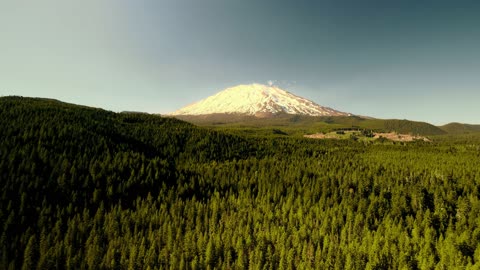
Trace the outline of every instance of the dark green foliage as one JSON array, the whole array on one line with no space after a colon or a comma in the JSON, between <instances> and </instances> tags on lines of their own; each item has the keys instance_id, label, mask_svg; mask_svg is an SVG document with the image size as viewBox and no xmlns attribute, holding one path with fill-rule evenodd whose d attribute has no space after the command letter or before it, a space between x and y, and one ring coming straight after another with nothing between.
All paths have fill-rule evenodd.
<instances>
[{"instance_id":1,"label":"dark green foliage","mask_svg":"<svg viewBox=\"0 0 480 270\"><path fill-rule=\"evenodd\" d=\"M362 135L368 138L370 138L374 137L374 132L371 130L362 130Z\"/></svg>"},{"instance_id":2,"label":"dark green foliage","mask_svg":"<svg viewBox=\"0 0 480 270\"><path fill-rule=\"evenodd\" d=\"M279 129L273 129L273 134L280 135L288 135L287 133Z\"/></svg>"},{"instance_id":3,"label":"dark green foliage","mask_svg":"<svg viewBox=\"0 0 480 270\"><path fill-rule=\"evenodd\" d=\"M1 226L0 269L246 269L433 269L474 268L480 265L480 138L472 136L455 139L443 137L434 143L417 142L384 144L355 141L295 139L276 134L255 138L230 135L197 127L178 120L137 113L115 113L48 100L9 97L0 99L0 196L0 222Z\"/></svg>"},{"instance_id":4,"label":"dark green foliage","mask_svg":"<svg viewBox=\"0 0 480 270\"><path fill-rule=\"evenodd\" d=\"M439 135L446 134L446 132L438 127L424 122L419 122L404 120L384 120L384 129L387 131L394 131L398 133L406 134L423 135Z\"/></svg>"}]
</instances>

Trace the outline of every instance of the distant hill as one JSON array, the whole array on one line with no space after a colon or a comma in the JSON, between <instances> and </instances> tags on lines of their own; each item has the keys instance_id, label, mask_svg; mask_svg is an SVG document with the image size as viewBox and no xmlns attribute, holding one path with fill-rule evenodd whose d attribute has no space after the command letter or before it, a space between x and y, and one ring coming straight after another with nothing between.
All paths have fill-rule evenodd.
<instances>
[{"instance_id":1,"label":"distant hill","mask_svg":"<svg viewBox=\"0 0 480 270\"><path fill-rule=\"evenodd\" d=\"M421 135L442 135L447 133L438 127L431 124L425 122L421 122L406 120L384 120L384 126L387 131L394 131L400 133L409 133Z\"/></svg>"},{"instance_id":2,"label":"distant hill","mask_svg":"<svg viewBox=\"0 0 480 270\"><path fill-rule=\"evenodd\" d=\"M451 123L438 127L450 134L466 134L480 132L480 125L475 125L459 123L453 122L455 123Z\"/></svg>"}]
</instances>

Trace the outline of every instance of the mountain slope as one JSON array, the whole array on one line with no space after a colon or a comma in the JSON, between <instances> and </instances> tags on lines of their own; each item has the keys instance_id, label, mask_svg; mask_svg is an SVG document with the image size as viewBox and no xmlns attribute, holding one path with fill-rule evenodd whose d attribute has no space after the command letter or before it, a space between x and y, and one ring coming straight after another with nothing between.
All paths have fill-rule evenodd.
<instances>
[{"instance_id":1,"label":"mountain slope","mask_svg":"<svg viewBox=\"0 0 480 270\"><path fill-rule=\"evenodd\" d=\"M459 123L451 123L438 127L441 129L449 133L450 134L464 134L480 132L480 125L475 125Z\"/></svg>"},{"instance_id":2,"label":"mountain slope","mask_svg":"<svg viewBox=\"0 0 480 270\"><path fill-rule=\"evenodd\" d=\"M102 213L109 209L135 209L134 205L149 196L165 198L168 190L173 188L177 197L186 198L194 196L198 198L206 197L201 186L189 179L199 179L199 173L190 168L190 164L200 164L241 158L249 155L251 145L244 139L197 127L176 119L136 113L115 113L95 108L65 103L51 99L12 97L0 97L0 197L1 250L0 269L20 269L23 261L23 269L35 269L38 260L38 269L86 269L85 265L89 235L93 223L91 219L96 212ZM68 247L76 250L72 253L59 252L68 226L75 239L74 243L68 242ZM100 262L92 260L90 268L115 269L119 267L100 267ZM50 232L61 237L55 244L52 237L46 237ZM190 187L182 182L176 189L178 179L188 179ZM68 268L62 263L68 255L71 260ZM126 212L122 212L122 219L126 217ZM161 269L160 265L152 268Z\"/></svg>"},{"instance_id":3,"label":"mountain slope","mask_svg":"<svg viewBox=\"0 0 480 270\"><path fill-rule=\"evenodd\" d=\"M351 114L338 111L327 107L321 106L307 99L300 97L274 86L270 86L258 84L253 84L249 85L241 85L229 88L198 102L171 113L171 115L197 115L220 114L238 114L253 115L261 117L266 117L281 113L317 116L346 116Z\"/></svg>"}]
</instances>

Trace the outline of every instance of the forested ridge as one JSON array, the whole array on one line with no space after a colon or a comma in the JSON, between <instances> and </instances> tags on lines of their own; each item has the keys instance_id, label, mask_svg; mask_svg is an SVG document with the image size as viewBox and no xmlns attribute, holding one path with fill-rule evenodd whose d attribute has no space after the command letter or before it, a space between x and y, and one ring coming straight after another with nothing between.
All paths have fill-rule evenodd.
<instances>
[{"instance_id":1,"label":"forested ridge","mask_svg":"<svg viewBox=\"0 0 480 270\"><path fill-rule=\"evenodd\" d=\"M431 143L358 142L351 140L313 140L278 136L248 137L201 128L178 120L139 113L116 113L44 99L5 97L0 99L0 173L1 269L349 269L477 269L480 265L480 140L479 136L442 137Z\"/></svg>"},{"instance_id":2,"label":"forested ridge","mask_svg":"<svg viewBox=\"0 0 480 270\"><path fill-rule=\"evenodd\" d=\"M277 114L272 117L260 118L238 114L214 114L210 115L178 115L177 118L197 125L224 130L240 129L244 134L248 134L251 130L255 133L261 133L265 128L270 130L273 128L282 130L291 135L296 135L299 137L308 134L323 132L325 133L340 129L357 129L370 130L378 132L394 132L398 133L428 136L437 135L441 135L449 133L454 134L458 134L479 132L480 128L474 125L460 124L451 124L440 127L424 122L419 122L407 120L385 119L377 119L353 115L351 116L311 116L284 114Z\"/></svg>"}]
</instances>

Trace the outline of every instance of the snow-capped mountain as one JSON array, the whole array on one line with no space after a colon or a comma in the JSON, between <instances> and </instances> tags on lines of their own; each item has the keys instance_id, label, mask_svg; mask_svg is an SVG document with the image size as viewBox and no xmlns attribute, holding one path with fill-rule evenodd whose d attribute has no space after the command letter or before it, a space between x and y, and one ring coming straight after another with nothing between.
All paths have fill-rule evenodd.
<instances>
[{"instance_id":1,"label":"snow-capped mountain","mask_svg":"<svg viewBox=\"0 0 480 270\"><path fill-rule=\"evenodd\" d=\"M307 99L300 97L281 89L276 86L270 86L259 84L251 84L249 85L240 85L226 89L214 95L193 104L171 113L171 115L197 115L220 114L242 114L260 116L274 115L280 113L317 116L347 116L351 114L338 111L327 107L321 106Z\"/></svg>"}]
</instances>

